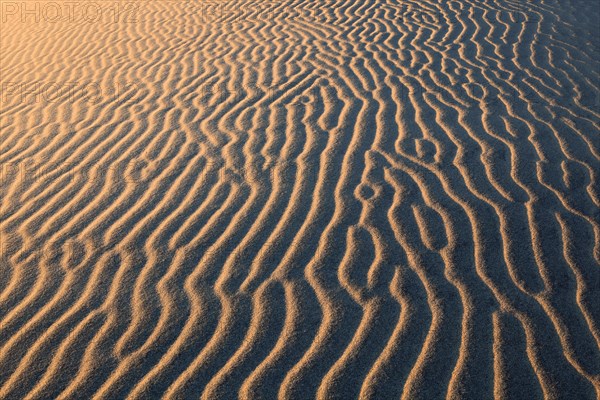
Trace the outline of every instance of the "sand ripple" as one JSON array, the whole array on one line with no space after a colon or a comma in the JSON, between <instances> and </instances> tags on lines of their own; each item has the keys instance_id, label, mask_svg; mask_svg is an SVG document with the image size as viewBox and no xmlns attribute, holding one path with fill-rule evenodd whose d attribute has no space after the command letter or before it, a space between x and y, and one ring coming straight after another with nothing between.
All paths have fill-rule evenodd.
<instances>
[{"instance_id":1,"label":"sand ripple","mask_svg":"<svg viewBox=\"0 0 600 400\"><path fill-rule=\"evenodd\" d=\"M23 14L21 2L2 2L0 77L2 85L0 117L0 399L149 399L153 398L426 399L593 399L600 395L600 200L599 6L590 0L421 1L171 1L94 2L96 8L54 20L47 2L26 2L36 15Z\"/></svg>"}]
</instances>

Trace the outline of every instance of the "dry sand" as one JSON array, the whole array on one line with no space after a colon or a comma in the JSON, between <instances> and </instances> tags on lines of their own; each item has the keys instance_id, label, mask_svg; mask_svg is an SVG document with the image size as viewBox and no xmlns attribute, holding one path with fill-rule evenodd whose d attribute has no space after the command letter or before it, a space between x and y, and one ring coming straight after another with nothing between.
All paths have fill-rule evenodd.
<instances>
[{"instance_id":1,"label":"dry sand","mask_svg":"<svg viewBox=\"0 0 600 400\"><path fill-rule=\"evenodd\" d=\"M593 399L600 395L600 203L599 6L594 0L334 1L166 1L2 2L1 28L0 195L0 399L273 399Z\"/></svg>"}]
</instances>

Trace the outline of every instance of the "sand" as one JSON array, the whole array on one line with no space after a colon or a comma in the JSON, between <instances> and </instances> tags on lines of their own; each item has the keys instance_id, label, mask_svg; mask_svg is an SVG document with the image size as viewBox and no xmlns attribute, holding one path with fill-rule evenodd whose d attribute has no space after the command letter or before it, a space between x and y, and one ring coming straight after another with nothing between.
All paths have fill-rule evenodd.
<instances>
[{"instance_id":1,"label":"sand","mask_svg":"<svg viewBox=\"0 0 600 400\"><path fill-rule=\"evenodd\" d=\"M600 56L600 6L592 0L336 1L172 1L2 2L0 34L1 107L0 112L0 399L8 399L466 399L594 399L600 396Z\"/></svg>"}]
</instances>

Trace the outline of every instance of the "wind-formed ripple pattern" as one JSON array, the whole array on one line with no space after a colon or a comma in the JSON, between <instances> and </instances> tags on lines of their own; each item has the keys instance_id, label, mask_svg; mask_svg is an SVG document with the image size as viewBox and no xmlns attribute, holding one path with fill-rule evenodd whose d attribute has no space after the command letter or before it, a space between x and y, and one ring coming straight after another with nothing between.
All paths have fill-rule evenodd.
<instances>
[{"instance_id":1,"label":"wind-formed ripple pattern","mask_svg":"<svg viewBox=\"0 0 600 400\"><path fill-rule=\"evenodd\" d=\"M0 0L0 398L5 399L435 399L596 399L600 394L600 10L596 2L580 0L345 0L177 0L61 2Z\"/></svg>"}]
</instances>

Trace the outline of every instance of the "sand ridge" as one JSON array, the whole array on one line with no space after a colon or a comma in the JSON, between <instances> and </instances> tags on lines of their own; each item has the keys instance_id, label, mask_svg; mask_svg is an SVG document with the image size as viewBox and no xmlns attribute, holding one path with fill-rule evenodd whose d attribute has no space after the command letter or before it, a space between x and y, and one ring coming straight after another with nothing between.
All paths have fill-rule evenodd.
<instances>
[{"instance_id":1,"label":"sand ridge","mask_svg":"<svg viewBox=\"0 0 600 400\"><path fill-rule=\"evenodd\" d=\"M502 398L593 399L600 395L600 195L599 8L589 1L332 1L95 1L66 13L69 2L1 2L0 25L0 247L0 399L288 398L293 399L475 399Z\"/></svg>"}]
</instances>

